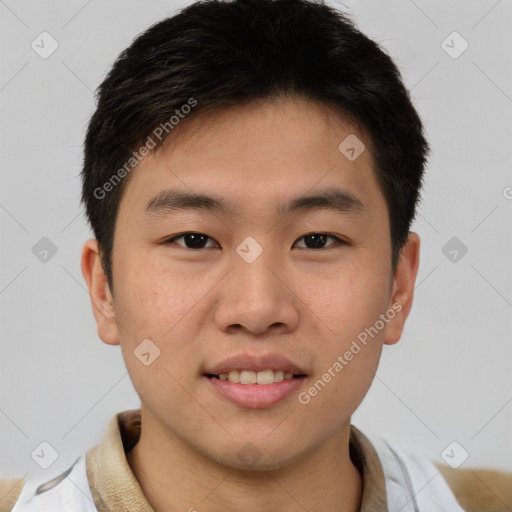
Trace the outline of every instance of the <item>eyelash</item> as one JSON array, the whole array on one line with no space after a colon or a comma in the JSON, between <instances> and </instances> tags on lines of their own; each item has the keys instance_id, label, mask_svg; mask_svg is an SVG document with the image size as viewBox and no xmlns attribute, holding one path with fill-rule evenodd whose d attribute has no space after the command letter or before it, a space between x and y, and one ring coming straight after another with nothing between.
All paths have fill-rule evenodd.
<instances>
[{"instance_id":1,"label":"eyelash","mask_svg":"<svg viewBox=\"0 0 512 512\"><path fill-rule=\"evenodd\" d=\"M317 233L309 233L298 238L297 240L301 240L308 236L313 235L322 235L335 240L335 243L328 245L328 246L316 249L309 249L314 251L318 251L341 245L347 245L347 241L343 240L336 236L325 233ZM210 240L214 239L202 233L196 232L187 232L179 235L176 235L163 241L162 244L165 245L169 245L179 239L187 235L200 235L204 236ZM201 250L207 249L209 247L204 247L195 249L193 248L189 248L181 244L177 244L186 249L197 252ZM308 249L306 246L302 248Z\"/></svg>"}]
</instances>

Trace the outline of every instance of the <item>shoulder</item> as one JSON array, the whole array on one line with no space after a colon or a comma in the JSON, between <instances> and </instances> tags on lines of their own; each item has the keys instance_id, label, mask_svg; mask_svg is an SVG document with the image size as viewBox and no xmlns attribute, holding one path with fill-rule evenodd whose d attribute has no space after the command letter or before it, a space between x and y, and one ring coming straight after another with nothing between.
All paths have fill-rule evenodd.
<instances>
[{"instance_id":1,"label":"shoulder","mask_svg":"<svg viewBox=\"0 0 512 512\"><path fill-rule=\"evenodd\" d=\"M512 473L491 469L472 468L454 469L448 465L430 459L427 455L396 444L384 438L374 436L372 440L381 461L386 480L386 488L390 502L403 505L404 494L409 490L409 501L419 506L413 510L431 510L432 502L443 506L442 510L473 512L499 512L512 511Z\"/></svg>"},{"instance_id":2,"label":"shoulder","mask_svg":"<svg viewBox=\"0 0 512 512\"><path fill-rule=\"evenodd\" d=\"M463 469L453 469L449 466L437 462L433 462L447 483L460 505L468 512L501 512L505 510L512 510L512 473L504 472L492 469L471 468Z\"/></svg>"},{"instance_id":3,"label":"shoulder","mask_svg":"<svg viewBox=\"0 0 512 512\"><path fill-rule=\"evenodd\" d=\"M2 494L0 498L0 512L41 512L45 511L62 512L69 510L70 504L75 512L97 512L87 479L85 456L80 456L68 469L50 479L38 477L26 480L22 479L1 480L0 487Z\"/></svg>"},{"instance_id":4,"label":"shoulder","mask_svg":"<svg viewBox=\"0 0 512 512\"><path fill-rule=\"evenodd\" d=\"M14 506L20 494L25 483L25 481L22 477L18 479L0 479L0 512L10 512Z\"/></svg>"}]
</instances>

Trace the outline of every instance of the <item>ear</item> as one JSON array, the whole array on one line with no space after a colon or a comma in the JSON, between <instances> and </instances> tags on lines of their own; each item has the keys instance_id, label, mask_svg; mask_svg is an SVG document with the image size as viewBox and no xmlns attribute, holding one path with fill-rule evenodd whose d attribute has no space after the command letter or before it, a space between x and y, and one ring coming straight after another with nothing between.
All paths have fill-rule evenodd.
<instances>
[{"instance_id":1,"label":"ear","mask_svg":"<svg viewBox=\"0 0 512 512\"><path fill-rule=\"evenodd\" d=\"M96 321L99 336L105 344L115 345L119 345L119 338L115 314L114 302L108 284L107 278L102 267L98 244L96 239L91 239L86 241L82 249L81 264L82 272L88 287L93 313Z\"/></svg>"},{"instance_id":2,"label":"ear","mask_svg":"<svg viewBox=\"0 0 512 512\"><path fill-rule=\"evenodd\" d=\"M386 332L385 343L389 345L397 343L401 337L405 323L412 306L414 289L419 263L419 257L420 241L419 237L416 233L410 232L406 243L400 253L396 271L393 282L393 290L389 307L397 313L389 322Z\"/></svg>"}]
</instances>

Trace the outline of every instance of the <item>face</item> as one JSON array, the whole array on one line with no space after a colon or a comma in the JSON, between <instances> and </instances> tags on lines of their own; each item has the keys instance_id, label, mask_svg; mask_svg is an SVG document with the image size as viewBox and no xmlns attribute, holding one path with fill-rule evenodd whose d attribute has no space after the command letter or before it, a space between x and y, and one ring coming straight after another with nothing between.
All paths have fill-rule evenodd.
<instances>
[{"instance_id":1,"label":"face","mask_svg":"<svg viewBox=\"0 0 512 512\"><path fill-rule=\"evenodd\" d=\"M91 291L97 295L95 313L100 337L107 343L121 345L123 356L144 410L168 435L189 445L208 458L237 468L243 465L241 453L251 443L257 447L262 467L279 467L301 458L349 426L350 417L365 396L377 368L383 344L397 342L409 309L417 266L417 240L412 239L404 250L396 274L392 273L389 223L386 202L377 182L368 138L339 114L320 104L296 98L273 102L255 102L183 121L158 152L145 158L133 172L119 206L113 250L114 297L112 301L92 243L84 250L82 267ZM272 384L236 384L204 374L220 370L284 368L291 363L297 376ZM184 200L183 194L209 196L219 202ZM241 355L249 356L248 361L223 364L226 359ZM260 374L244 373L244 378L263 378ZM349 147L339 145L351 135ZM357 156L362 142L366 148ZM288 358L288 364L274 357Z\"/></svg>"}]
</instances>

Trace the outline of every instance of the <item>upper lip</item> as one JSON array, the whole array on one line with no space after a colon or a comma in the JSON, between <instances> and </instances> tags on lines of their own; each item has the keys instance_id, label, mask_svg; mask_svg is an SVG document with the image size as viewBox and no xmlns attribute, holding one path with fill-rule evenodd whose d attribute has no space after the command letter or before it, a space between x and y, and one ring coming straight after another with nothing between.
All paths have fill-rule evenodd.
<instances>
[{"instance_id":1,"label":"upper lip","mask_svg":"<svg viewBox=\"0 0 512 512\"><path fill-rule=\"evenodd\" d=\"M267 354L257 354L243 353L228 357L217 364L210 366L206 369L205 374L219 375L221 373L228 373L235 370L262 371L267 369L276 370L281 370L287 373L292 373L296 375L307 374L299 365L293 362L285 356L273 353Z\"/></svg>"}]
</instances>

